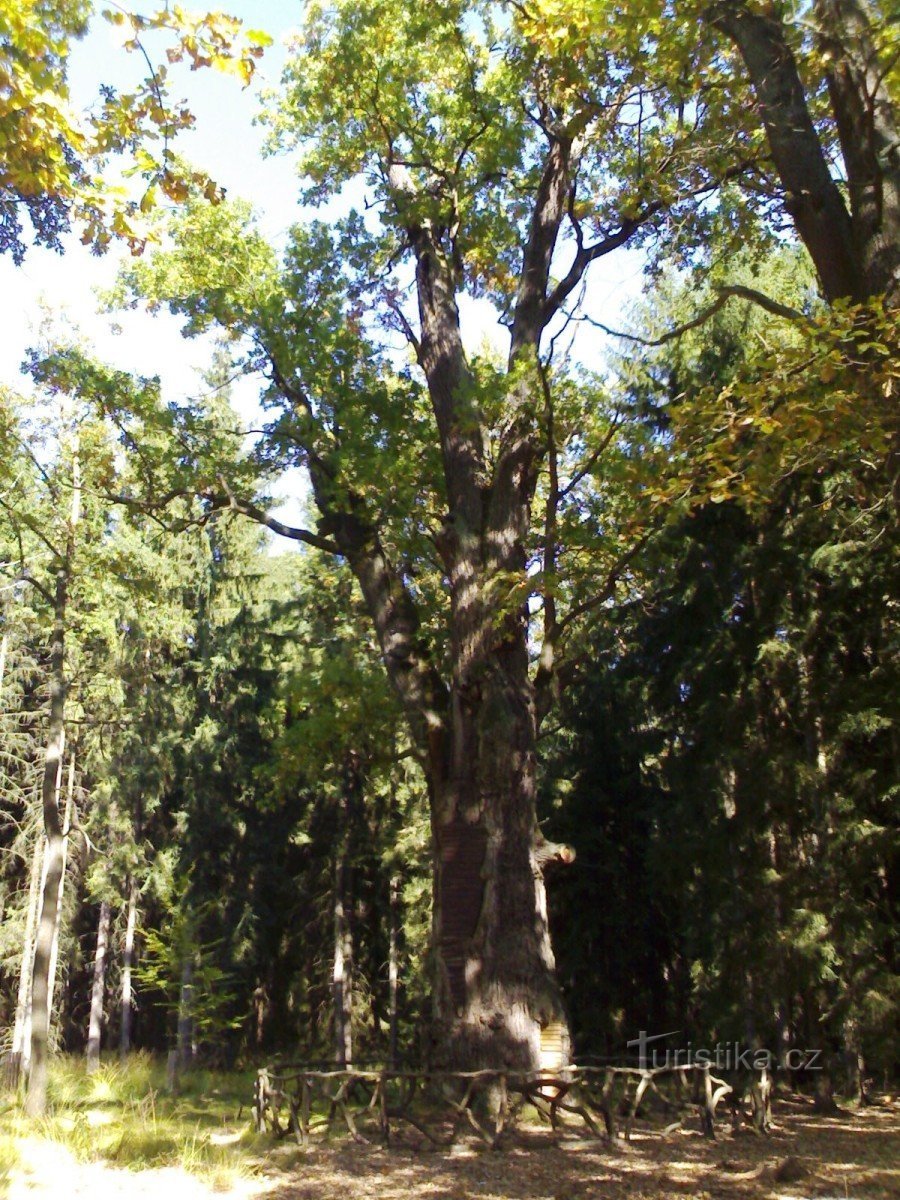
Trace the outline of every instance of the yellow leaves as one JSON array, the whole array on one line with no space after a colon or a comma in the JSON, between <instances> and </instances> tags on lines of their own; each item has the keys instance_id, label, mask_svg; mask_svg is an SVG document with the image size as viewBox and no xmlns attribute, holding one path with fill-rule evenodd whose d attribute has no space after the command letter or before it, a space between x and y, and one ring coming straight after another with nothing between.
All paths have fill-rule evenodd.
<instances>
[{"instance_id":1,"label":"yellow leaves","mask_svg":"<svg viewBox=\"0 0 900 1200\"><path fill-rule=\"evenodd\" d=\"M132 92L124 94L105 89L103 107L86 116L71 110L66 82L66 62L72 41L85 33L91 6L86 0L62 0L50 5L29 0L0 0L0 187L25 199L44 197L65 207L81 226L84 242L102 251L114 236L125 238L134 253L147 241L144 233L136 233L131 220L135 213L148 213L156 206L160 193L175 203L183 203L195 188L214 204L222 198L221 189L204 174L172 170L171 156L164 151L161 163L146 150L147 142L161 141L166 149L172 136L195 123L189 109L169 103L166 66L151 66L150 75ZM235 76L245 87L252 81L255 65L272 38L257 28L243 35L241 21L218 12L193 14L177 5L144 17L115 7L101 11L105 20L125 33L124 49L147 56L141 37L146 30L168 33L172 42L164 51L168 63L188 61L193 69L208 67ZM137 202L119 199L103 177L110 154L131 154L133 163L122 174L143 176L150 184Z\"/></svg>"},{"instance_id":2,"label":"yellow leaves","mask_svg":"<svg viewBox=\"0 0 900 1200\"><path fill-rule=\"evenodd\" d=\"M146 190L139 204L140 211L145 214L151 211L157 206L159 187L155 184L151 184Z\"/></svg>"},{"instance_id":3,"label":"yellow leaves","mask_svg":"<svg viewBox=\"0 0 900 1200\"><path fill-rule=\"evenodd\" d=\"M273 40L271 36L264 31L255 29L249 29L244 32L244 36L249 45L262 49L269 47L273 44Z\"/></svg>"},{"instance_id":4,"label":"yellow leaves","mask_svg":"<svg viewBox=\"0 0 900 1200\"><path fill-rule=\"evenodd\" d=\"M253 29L242 34L242 25L239 20L222 13L209 12L199 15L188 13L178 5L141 20L141 28L164 29L176 34L176 43L166 49L167 61L172 64L188 60L192 70L211 68L236 77L246 86L252 81L256 63L272 40L264 31Z\"/></svg>"}]
</instances>

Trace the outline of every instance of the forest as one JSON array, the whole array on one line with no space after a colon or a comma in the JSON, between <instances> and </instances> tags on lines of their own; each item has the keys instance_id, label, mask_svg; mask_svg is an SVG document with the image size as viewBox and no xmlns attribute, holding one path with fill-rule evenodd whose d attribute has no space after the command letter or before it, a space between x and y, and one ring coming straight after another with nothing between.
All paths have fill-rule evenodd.
<instances>
[{"instance_id":1,"label":"forest","mask_svg":"<svg viewBox=\"0 0 900 1200\"><path fill-rule=\"evenodd\" d=\"M250 3L227 14L94 6L89 0L0 0L0 240L9 317L29 303L29 262L111 262L110 285L80 301L110 322L172 322L205 369L192 389L108 354L67 314L45 301L0 388L0 1064L8 1111L28 1129L62 1111L66 1078L150 1065L171 1093L289 1059L312 1071L501 1072L503 1082L581 1066L632 1068L646 1045L766 1051L776 1092L818 1117L888 1107L897 1082L898 510L900 503L900 21L891 0L307 0L269 32ZM189 97L218 74L255 122L260 145L293 171L290 225L273 234L253 160L231 152L251 194L243 195L189 155L205 119ZM88 59L90 102L71 87L71 64L99 27L116 33L118 50Z\"/></svg>"}]
</instances>

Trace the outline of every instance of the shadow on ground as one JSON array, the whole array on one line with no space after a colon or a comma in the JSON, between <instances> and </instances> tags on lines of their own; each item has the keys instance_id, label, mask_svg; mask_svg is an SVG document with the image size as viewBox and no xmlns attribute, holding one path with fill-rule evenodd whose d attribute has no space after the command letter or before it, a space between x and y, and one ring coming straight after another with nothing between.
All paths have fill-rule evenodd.
<instances>
[{"instance_id":1,"label":"shadow on ground","mask_svg":"<svg viewBox=\"0 0 900 1200\"><path fill-rule=\"evenodd\" d=\"M691 1130L668 1135L635 1131L632 1141L611 1146L574 1136L561 1138L539 1131L519 1135L507 1149L494 1152L464 1143L449 1152L426 1149L409 1139L391 1150L339 1140L310 1149L306 1156L285 1146L274 1155L265 1190L267 1200L466 1200L469 1196L491 1200L619 1200L660 1200L664 1197L695 1197L699 1200L761 1200L776 1197L830 1197L836 1200L879 1200L900 1196L900 1104L822 1118L799 1100L776 1113L776 1129L766 1138L747 1132L722 1134L714 1144Z\"/></svg>"}]
</instances>

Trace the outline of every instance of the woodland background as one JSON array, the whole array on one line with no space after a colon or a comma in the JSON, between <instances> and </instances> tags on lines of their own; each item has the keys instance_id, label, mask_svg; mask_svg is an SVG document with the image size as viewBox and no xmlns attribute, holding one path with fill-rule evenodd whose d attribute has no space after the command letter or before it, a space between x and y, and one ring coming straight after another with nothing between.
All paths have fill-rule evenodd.
<instances>
[{"instance_id":1,"label":"woodland background","mask_svg":"<svg viewBox=\"0 0 900 1200\"><path fill-rule=\"evenodd\" d=\"M74 228L99 247L123 237L138 251L105 303L169 308L214 343L202 394L165 403L158 381L108 366L60 322L48 322L25 364L26 380L0 388L0 1025L11 1064L29 1060L35 980L51 1046L88 1055L143 1048L218 1067L259 1061L279 1051L313 1061L425 1062L433 1052L432 803L442 784L419 725L424 708L384 667L395 638L373 592L371 546L415 615L415 655L469 705L462 677L478 653L484 680L498 670L494 631L521 650L523 695L536 696L534 795L518 792L538 845L568 848L547 871L551 939L576 1059L620 1059L638 1030L679 1030L682 1041L823 1049L819 1094L885 1083L896 1069L897 554L896 427L900 184L896 15L882 3L429 5L312 5L266 117L275 142L299 154L306 202L326 205L275 248L257 230L250 207L175 156L169 143L188 120L156 71L132 96L108 89L87 126L68 123L66 57L89 17L84 3L2 4L0 241L13 258ZM174 13L138 20L134 41L249 79L267 38ZM478 427L480 489L500 505L506 461L528 459L508 521L516 552L502 562L460 550L469 486L452 456ZM643 298L604 330L590 311L590 263L630 245L647 269ZM454 294L487 300L514 344L461 339ZM483 628L464 655L459 598L463 565L483 607ZM256 429L231 395L236 378L260 370L267 382ZM272 489L289 470L307 517L289 526L271 514ZM455 340L455 381L445 394L435 349ZM120 194L97 181L103 165L134 164ZM471 727L491 731L487 699ZM285 533L297 552L273 552Z\"/></svg>"}]
</instances>

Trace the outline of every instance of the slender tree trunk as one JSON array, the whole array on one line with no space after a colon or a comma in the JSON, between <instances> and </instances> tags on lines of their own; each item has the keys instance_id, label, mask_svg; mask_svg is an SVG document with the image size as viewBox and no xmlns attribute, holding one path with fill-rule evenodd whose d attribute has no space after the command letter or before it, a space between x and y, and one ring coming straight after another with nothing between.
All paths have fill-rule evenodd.
<instances>
[{"instance_id":1,"label":"slender tree trunk","mask_svg":"<svg viewBox=\"0 0 900 1200\"><path fill-rule=\"evenodd\" d=\"M352 1065L352 998L353 976L353 943L349 915L351 906L348 902L346 882L347 868L343 847L335 861L333 901L333 994L335 1057L338 1066L345 1068Z\"/></svg>"},{"instance_id":2,"label":"slender tree trunk","mask_svg":"<svg viewBox=\"0 0 900 1200\"><path fill-rule=\"evenodd\" d=\"M389 884L389 940L388 975L389 1062L389 1066L396 1069L398 1061L399 1019L399 927L400 905L400 877L393 874Z\"/></svg>"},{"instance_id":3,"label":"slender tree trunk","mask_svg":"<svg viewBox=\"0 0 900 1200\"><path fill-rule=\"evenodd\" d=\"M14 1023L9 1080L12 1087L16 1086L21 1072L30 1057L30 1013L31 983L33 968L35 932L37 921L43 858L43 832L36 836L32 858L22 955ZM28 1034L28 1044L26 1047L26 1030Z\"/></svg>"},{"instance_id":4,"label":"slender tree trunk","mask_svg":"<svg viewBox=\"0 0 900 1200\"><path fill-rule=\"evenodd\" d=\"M53 955L58 933L59 901L65 866L65 836L59 809L59 794L65 735L66 680L65 675L65 641L70 578L74 557L76 530L81 516L81 475L77 437L73 446L71 504L65 528L65 548L56 570L49 676L49 725L41 794L46 842L45 857L46 867L34 956L31 993L31 1055L26 1106L28 1116L40 1116L46 1108Z\"/></svg>"},{"instance_id":5,"label":"slender tree trunk","mask_svg":"<svg viewBox=\"0 0 900 1200\"><path fill-rule=\"evenodd\" d=\"M90 1000L89 1028L86 1053L88 1073L92 1073L99 1068L102 1035L104 1002L107 966L107 955L111 910L110 902L103 900L100 904Z\"/></svg>"},{"instance_id":6,"label":"slender tree trunk","mask_svg":"<svg viewBox=\"0 0 900 1200\"><path fill-rule=\"evenodd\" d=\"M57 896L56 917L48 974L48 1006L52 1019L53 1001L58 963L60 929L62 918L69 839L68 834L71 823L74 799L75 757L74 751L70 755L69 762L65 812L63 826L64 836L62 848L62 857L61 872Z\"/></svg>"},{"instance_id":7,"label":"slender tree trunk","mask_svg":"<svg viewBox=\"0 0 900 1200\"><path fill-rule=\"evenodd\" d=\"M121 1005L120 1044L120 1055L123 1059L131 1052L133 1025L133 1001L132 978L134 959L135 935L138 892L136 882L133 878L129 881L123 961Z\"/></svg>"},{"instance_id":8,"label":"slender tree trunk","mask_svg":"<svg viewBox=\"0 0 900 1200\"><path fill-rule=\"evenodd\" d=\"M28 988L23 1037L23 1051L22 1068L26 1078L30 1070L32 1038L32 996L34 961L34 945L33 945L30 959ZM48 858L46 842L46 837L42 835L40 840L41 852L41 872L38 890L34 937L36 944L37 928L37 922L40 916L41 899L44 893L48 867ZM56 786L59 793L59 779Z\"/></svg>"},{"instance_id":9,"label":"slender tree trunk","mask_svg":"<svg viewBox=\"0 0 900 1200\"><path fill-rule=\"evenodd\" d=\"M35 950L32 983L32 1002L31 1061L26 1107L28 1116L40 1116L46 1108L50 1010L50 967L57 927L58 900L64 866L64 838L59 809L57 784L61 763L64 735L64 715L66 688L64 672L65 654L65 626L69 579L67 562L57 571L54 624L50 660L50 719L42 788L42 801L46 839L46 870Z\"/></svg>"},{"instance_id":10,"label":"slender tree trunk","mask_svg":"<svg viewBox=\"0 0 900 1200\"><path fill-rule=\"evenodd\" d=\"M195 1050L194 994L194 956L192 949L183 956L177 1027L177 1058L179 1072L188 1069L193 1061Z\"/></svg>"}]
</instances>

